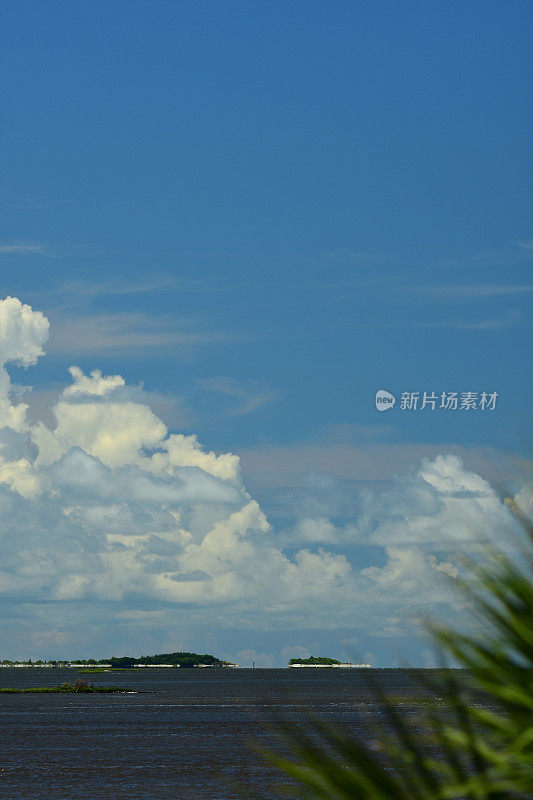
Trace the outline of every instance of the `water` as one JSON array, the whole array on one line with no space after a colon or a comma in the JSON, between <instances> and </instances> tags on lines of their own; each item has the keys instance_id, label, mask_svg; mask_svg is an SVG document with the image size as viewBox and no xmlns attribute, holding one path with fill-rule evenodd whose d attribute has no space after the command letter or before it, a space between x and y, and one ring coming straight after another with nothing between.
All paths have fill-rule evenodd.
<instances>
[{"instance_id":1,"label":"water","mask_svg":"<svg viewBox=\"0 0 533 800\"><path fill-rule=\"evenodd\" d=\"M103 695L0 695L2 745L0 759L0 797L4 800L64 798L71 800L232 800L237 796L231 786L237 781L260 789L269 786L277 775L254 754L247 743L254 738L264 742L273 741L264 723L273 715L297 713L302 706L350 730L361 724L361 710L379 715L379 710L373 703L367 673L356 670L321 669L299 670L210 670L152 669L81 676L95 685L119 685L139 693ZM26 687L55 685L78 678L74 669L4 669L0 669L0 686ZM400 670L378 672L381 684L391 692L413 697L414 691L407 673Z\"/></svg>"}]
</instances>

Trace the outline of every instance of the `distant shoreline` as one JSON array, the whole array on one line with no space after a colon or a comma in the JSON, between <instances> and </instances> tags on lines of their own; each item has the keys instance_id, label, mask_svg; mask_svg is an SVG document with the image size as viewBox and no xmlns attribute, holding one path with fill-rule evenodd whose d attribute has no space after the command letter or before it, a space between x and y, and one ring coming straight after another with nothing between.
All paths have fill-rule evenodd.
<instances>
[{"instance_id":1,"label":"distant shoreline","mask_svg":"<svg viewBox=\"0 0 533 800\"><path fill-rule=\"evenodd\" d=\"M171 667L175 669L188 671L199 667L181 667L177 665L143 665L128 667L116 668L106 665L89 665L60 663L56 664L45 663L41 664L12 664L0 663L0 669L22 668L33 669L88 669L105 672L113 672L140 671L146 669L160 668L166 669ZM299 668L310 669L318 667L322 669L358 669L363 672L369 671L386 672L446 672L451 671L455 672L468 671L463 668L445 667L383 667L368 665L339 664L331 665L297 665ZM240 667L236 665L230 668L245 671L292 670L295 665L274 667ZM209 669L220 669L225 671L229 668L216 665ZM206 665L200 665L204 670Z\"/></svg>"},{"instance_id":2,"label":"distant shoreline","mask_svg":"<svg viewBox=\"0 0 533 800\"><path fill-rule=\"evenodd\" d=\"M360 669L373 669L372 665L368 664L337 663L329 664L311 663L313 664L301 663L290 663L288 666L289 669L300 668L310 669L311 668L327 668Z\"/></svg>"}]
</instances>

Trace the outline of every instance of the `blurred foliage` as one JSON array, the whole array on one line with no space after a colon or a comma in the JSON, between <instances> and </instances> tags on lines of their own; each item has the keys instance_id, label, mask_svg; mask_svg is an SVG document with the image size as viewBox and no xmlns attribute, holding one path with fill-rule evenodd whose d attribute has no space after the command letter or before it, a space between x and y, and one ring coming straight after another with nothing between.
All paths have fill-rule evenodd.
<instances>
[{"instance_id":1,"label":"blurred foliage","mask_svg":"<svg viewBox=\"0 0 533 800\"><path fill-rule=\"evenodd\" d=\"M465 671L450 669L420 672L419 685L427 697L433 696L439 702L420 702L409 710L394 698L387 697L377 678L372 685L382 721L347 733L303 712L299 719L277 720L274 727L280 747L258 750L287 780L268 793L268 800L283 796L327 800L523 800L533 797L533 526L514 508L524 533L509 556L487 543L482 561L466 560L462 578L457 580L461 594L478 617L477 633L470 635L435 624L431 630L441 664L451 663ZM266 795L248 792L246 796L266 799Z\"/></svg>"}]
</instances>

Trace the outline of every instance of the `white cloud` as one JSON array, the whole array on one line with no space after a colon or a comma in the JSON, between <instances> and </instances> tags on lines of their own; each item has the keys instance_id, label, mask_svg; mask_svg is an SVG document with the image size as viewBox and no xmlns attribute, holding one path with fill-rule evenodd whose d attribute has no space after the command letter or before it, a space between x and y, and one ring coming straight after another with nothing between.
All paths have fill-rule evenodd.
<instances>
[{"instance_id":1,"label":"white cloud","mask_svg":"<svg viewBox=\"0 0 533 800\"><path fill-rule=\"evenodd\" d=\"M411 293L421 296L426 300L429 298L433 298L437 300L450 301L497 297L512 295L530 294L533 290L533 286L528 284L515 284L499 285L489 284L459 285L425 286L416 287L410 290Z\"/></svg>"},{"instance_id":2,"label":"white cloud","mask_svg":"<svg viewBox=\"0 0 533 800\"><path fill-rule=\"evenodd\" d=\"M150 625L149 641L166 640L186 629L206 630L211 626L244 630L314 629L331 630L342 627L369 635L396 636L416 629L425 610L452 602L447 579L455 570L452 556L438 552L472 540L472 531L505 531L512 514L487 482L452 455L432 457L379 493L367 489L361 494L358 513L341 524L312 503L285 534L286 550L259 505L243 486L238 455L205 451L195 437L170 432L151 408L141 387L129 387L120 375L106 376L96 369L88 375L72 366L71 381L53 404L53 425L26 420L26 404L13 405L7 371L0 396L0 411L4 425L0 432L0 594L8 611L4 621L5 642L19 641L6 620L21 617L28 637L40 643L43 619L51 632L50 643L74 641L80 626L88 630L86 644L95 654L105 640L120 644L138 625ZM4 360L29 365L40 355L49 330L46 318L12 297L0 303L0 342ZM361 562L356 544L379 548L380 556L376 563ZM239 646L244 657L266 664L273 660L262 650ZM345 454L344 471L354 453L337 443L333 455ZM369 450L358 448L356 459L362 458ZM299 458L304 459L316 452L308 448Z\"/></svg>"},{"instance_id":3,"label":"white cloud","mask_svg":"<svg viewBox=\"0 0 533 800\"><path fill-rule=\"evenodd\" d=\"M517 493L510 503L511 505L521 517L528 519L533 519L533 484L530 483L523 486L521 490Z\"/></svg>"},{"instance_id":4,"label":"white cloud","mask_svg":"<svg viewBox=\"0 0 533 800\"><path fill-rule=\"evenodd\" d=\"M65 389L63 393L64 397L71 397L77 395L89 395L102 396L112 391L118 387L123 387L125 383L124 379L118 375L103 377L100 370L93 370L89 376L84 375L81 369L76 366L71 366L69 371L73 380L73 384Z\"/></svg>"},{"instance_id":5,"label":"white cloud","mask_svg":"<svg viewBox=\"0 0 533 800\"><path fill-rule=\"evenodd\" d=\"M495 480L501 479L503 469L510 474L527 465L505 461L505 454L490 447L468 447L457 444L433 443L412 444L407 442L380 441L379 430L369 435L370 441L365 441L361 433L359 440L349 436L349 431L340 442L336 431L329 432L316 441L266 445L240 451L243 473L248 482L259 488L294 487L308 487L310 475L326 475L340 480L381 482L391 480L395 474L404 473L414 464L424 458L433 459L445 452L453 452L473 471L487 473Z\"/></svg>"},{"instance_id":6,"label":"white cloud","mask_svg":"<svg viewBox=\"0 0 533 800\"><path fill-rule=\"evenodd\" d=\"M14 243L12 244L6 244L0 245L0 253L25 255L32 254L44 254L46 250L43 244Z\"/></svg>"},{"instance_id":7,"label":"white cloud","mask_svg":"<svg viewBox=\"0 0 533 800\"><path fill-rule=\"evenodd\" d=\"M529 239L530 240L519 240L513 243L517 246L526 250L533 250L533 240Z\"/></svg>"},{"instance_id":8,"label":"white cloud","mask_svg":"<svg viewBox=\"0 0 533 800\"><path fill-rule=\"evenodd\" d=\"M191 348L205 343L226 342L231 341L236 337L215 331L199 330L193 326L178 325L173 317L162 315L152 315L141 312L121 312L110 314L85 314L69 315L57 314L53 320L49 351L56 354L67 354L72 357L91 354L127 354L133 351L137 354L141 351L156 351L162 348L175 348L178 355L189 352Z\"/></svg>"},{"instance_id":9,"label":"white cloud","mask_svg":"<svg viewBox=\"0 0 533 800\"><path fill-rule=\"evenodd\" d=\"M277 395L264 381L253 380L249 381L240 381L225 377L197 380L197 387L204 393L209 392L227 398L231 404L222 412L222 416L242 416L253 412L276 399Z\"/></svg>"},{"instance_id":10,"label":"white cloud","mask_svg":"<svg viewBox=\"0 0 533 800\"><path fill-rule=\"evenodd\" d=\"M520 323L522 318L520 312L515 309L511 309L500 315L493 317L474 320L470 319L464 320L430 321L413 325L413 327L440 328L445 328L461 330L495 330L512 326Z\"/></svg>"},{"instance_id":11,"label":"white cloud","mask_svg":"<svg viewBox=\"0 0 533 800\"><path fill-rule=\"evenodd\" d=\"M240 466L239 457L230 453L218 455L212 452L205 452L200 445L195 435L186 436L179 434L171 434L165 442L165 448L153 454L147 467L161 474L171 475L176 467L197 467L208 473L224 480L239 481Z\"/></svg>"},{"instance_id":12,"label":"white cloud","mask_svg":"<svg viewBox=\"0 0 533 800\"><path fill-rule=\"evenodd\" d=\"M363 570L363 574L373 582L375 591L375 602L382 604L390 605L391 593L395 596L397 603L418 605L422 602L427 604L449 600L449 590L445 583L436 580L438 572L451 576L458 574L455 568L450 562L438 562L435 556L425 553L416 547L390 547L386 549L387 561L383 567L370 567Z\"/></svg>"},{"instance_id":13,"label":"white cloud","mask_svg":"<svg viewBox=\"0 0 533 800\"><path fill-rule=\"evenodd\" d=\"M2 365L11 362L25 366L35 364L38 357L44 354L43 347L48 338L49 328L48 321L41 312L35 311L28 305L23 304L16 298L8 297L0 301L0 361Z\"/></svg>"},{"instance_id":14,"label":"white cloud","mask_svg":"<svg viewBox=\"0 0 533 800\"><path fill-rule=\"evenodd\" d=\"M298 520L294 530L295 537L308 543L316 542L321 543L338 543L339 539L335 527L329 519L323 517L311 518L307 517Z\"/></svg>"},{"instance_id":15,"label":"white cloud","mask_svg":"<svg viewBox=\"0 0 533 800\"><path fill-rule=\"evenodd\" d=\"M0 459L0 482L9 485L16 492L24 498L35 498L40 492L40 482L38 477L35 473L30 462L27 459L24 458L14 461L5 462L4 459Z\"/></svg>"},{"instance_id":16,"label":"white cloud","mask_svg":"<svg viewBox=\"0 0 533 800\"><path fill-rule=\"evenodd\" d=\"M142 448L152 449L158 446L166 435L166 428L147 406L129 402L115 402L99 403L93 402L77 403L59 402L55 410L57 425L54 434L65 450L76 446L97 457L105 464L111 466L120 466L140 460Z\"/></svg>"},{"instance_id":17,"label":"white cloud","mask_svg":"<svg viewBox=\"0 0 533 800\"><path fill-rule=\"evenodd\" d=\"M503 539L517 528L508 503L504 502L488 481L466 467L459 456L449 454L423 458L417 466L376 487L368 483L361 486L350 484L344 488L324 482L321 490L316 480L311 487L308 494L295 506L296 518L293 529L296 540L336 545L367 545L388 548L393 546L430 548L436 552L457 548L476 547L485 539ZM527 505L527 492L524 488L514 501ZM345 509L346 494L355 495L355 501Z\"/></svg>"},{"instance_id":18,"label":"white cloud","mask_svg":"<svg viewBox=\"0 0 533 800\"><path fill-rule=\"evenodd\" d=\"M48 321L41 312L35 312L29 305L24 305L16 298L8 297L0 301L0 419L4 424L17 431L21 431L25 425L27 403L12 404L9 398L12 388L9 376L4 366L8 363L12 363L26 367L35 364L38 357L44 354L43 347L48 338L49 326Z\"/></svg>"},{"instance_id":19,"label":"white cloud","mask_svg":"<svg viewBox=\"0 0 533 800\"><path fill-rule=\"evenodd\" d=\"M488 482L475 473L466 470L461 459L453 454L437 456L434 460L423 459L419 469L401 478L396 479L390 491L381 495L378 513L372 511L374 498L368 496L366 502L366 512L368 519L375 518L374 528L369 534L372 543L381 545L406 544L428 544L435 548L446 550L460 542L463 548L468 542L478 544L485 537L500 537L502 532L509 531L513 526L513 520L506 505Z\"/></svg>"},{"instance_id":20,"label":"white cloud","mask_svg":"<svg viewBox=\"0 0 533 800\"><path fill-rule=\"evenodd\" d=\"M174 276L161 276L139 281L119 281L115 280L95 282L81 281L71 281L54 290L66 295L81 298L86 298L139 294L175 289L181 284Z\"/></svg>"}]
</instances>

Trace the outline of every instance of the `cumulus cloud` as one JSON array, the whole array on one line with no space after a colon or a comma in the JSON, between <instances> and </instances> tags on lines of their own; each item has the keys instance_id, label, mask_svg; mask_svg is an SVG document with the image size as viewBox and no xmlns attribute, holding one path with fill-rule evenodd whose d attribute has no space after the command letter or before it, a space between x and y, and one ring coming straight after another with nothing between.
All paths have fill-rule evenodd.
<instances>
[{"instance_id":1,"label":"cumulus cloud","mask_svg":"<svg viewBox=\"0 0 533 800\"><path fill-rule=\"evenodd\" d=\"M342 556L302 550L291 560L273 545L266 515L242 485L238 457L232 453L217 454L203 449L195 436L172 434L142 399L142 389L131 390L120 375L106 376L96 369L87 375L77 366L70 367L72 383L63 390L53 408L55 426L27 421L25 404L13 404L8 383L2 388L4 447L14 435L17 458L1 458L0 481L5 552L0 592L22 594L32 602L104 601L153 602L186 606L224 608L224 615L234 619L243 613L262 614L267 590L277 587L269 603L272 609L291 615L306 598L323 596L349 575L349 565ZM30 365L42 354L49 326L43 315L9 297L0 307L2 326L0 343L4 360Z\"/></svg>"},{"instance_id":2,"label":"cumulus cloud","mask_svg":"<svg viewBox=\"0 0 533 800\"><path fill-rule=\"evenodd\" d=\"M394 481L391 490L383 494L377 513L371 496L366 496L365 511L358 526L361 531L362 523L366 516L366 531L372 543L380 545L411 544L430 546L435 549L447 550L460 543L462 549L470 543L476 545L486 538L502 538L502 534L514 527L514 521L506 505L491 485L479 475L466 469L461 459L453 454L439 455L433 460L423 459L419 468Z\"/></svg>"},{"instance_id":3,"label":"cumulus cloud","mask_svg":"<svg viewBox=\"0 0 533 800\"><path fill-rule=\"evenodd\" d=\"M31 307L20 302L17 298L8 297L0 302L0 355L2 363L12 362L26 366L35 364L39 356L44 354L43 346L48 339L49 325L48 321L41 312L33 311Z\"/></svg>"},{"instance_id":4,"label":"cumulus cloud","mask_svg":"<svg viewBox=\"0 0 533 800\"><path fill-rule=\"evenodd\" d=\"M4 421L7 426L19 432L23 427L26 413L27 405L23 404L12 405L8 399L11 388L10 378L5 368L6 363L12 363L26 367L35 364L38 357L44 354L43 347L48 338L49 328L49 323L42 313L33 311L30 306L24 305L16 298L8 297L0 301L0 419Z\"/></svg>"},{"instance_id":5,"label":"cumulus cloud","mask_svg":"<svg viewBox=\"0 0 533 800\"><path fill-rule=\"evenodd\" d=\"M25 403L17 403L5 367L0 384L0 595L10 606L3 625L13 630L11 619L21 617L31 642L70 642L81 625L87 629L85 644L94 654L112 634L114 642L128 641L134 630L138 649L153 641L180 648L185 630L207 631L210 626L243 630L323 629L365 630L373 635L394 636L416 627L427 608L451 603L447 578L456 574L452 557L442 551L472 538L472 530L500 529L511 524L512 514L487 482L451 454L427 460L379 494L365 489L359 497L357 514L341 523L312 504L281 537L243 484L238 455L230 453L217 454L202 447L196 436L170 433L149 404L149 395L139 387L129 387L121 375L105 376L96 368L88 374L72 365L69 383L53 403L53 424L27 419ZM49 332L46 317L13 297L0 302L0 362L30 366L42 353ZM234 652L264 665L273 663L273 657L242 642ZM379 550L379 557L369 564L356 548L361 545ZM19 640L5 630L8 642Z\"/></svg>"},{"instance_id":6,"label":"cumulus cloud","mask_svg":"<svg viewBox=\"0 0 533 800\"><path fill-rule=\"evenodd\" d=\"M63 395L66 397L73 397L79 395L87 395L102 396L117 389L115 388L125 386L125 380L119 375L103 377L100 370L93 370L90 374L90 376L86 376L79 367L73 366L68 369L73 381L72 385L65 388Z\"/></svg>"},{"instance_id":7,"label":"cumulus cloud","mask_svg":"<svg viewBox=\"0 0 533 800\"><path fill-rule=\"evenodd\" d=\"M322 517L305 517L299 519L294 529L294 534L297 539L310 543L316 542L323 543L338 543L340 538L338 533L333 523L329 519Z\"/></svg>"}]
</instances>

